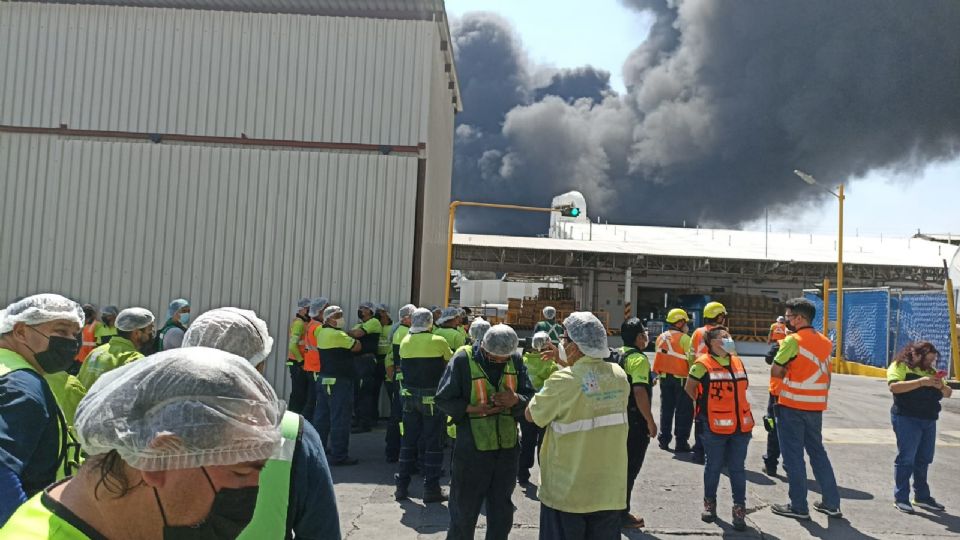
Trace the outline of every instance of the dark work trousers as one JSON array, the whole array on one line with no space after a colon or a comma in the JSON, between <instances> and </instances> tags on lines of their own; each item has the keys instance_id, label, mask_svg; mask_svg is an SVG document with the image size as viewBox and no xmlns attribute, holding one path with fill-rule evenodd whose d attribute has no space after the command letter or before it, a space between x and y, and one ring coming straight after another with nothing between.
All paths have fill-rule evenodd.
<instances>
[{"instance_id":1,"label":"dark work trousers","mask_svg":"<svg viewBox=\"0 0 960 540\"><path fill-rule=\"evenodd\" d=\"M356 417L356 425L362 428L370 428L375 424L379 416L378 410L380 385L381 381L377 377L377 357L372 354L362 354L357 357L355 364L358 376L358 385L355 391L356 401L355 411Z\"/></svg>"},{"instance_id":2,"label":"dark work trousers","mask_svg":"<svg viewBox=\"0 0 960 540\"><path fill-rule=\"evenodd\" d=\"M516 475L520 450L519 445L510 449L479 451L467 440L455 445L451 468L451 488L449 504L450 524L446 540L473 540L477 521L481 508L485 502L487 527L485 536L486 540L503 540L507 539L513 524L514 507L512 501L512 494L516 484ZM464 426L469 429L468 424L461 424L458 428Z\"/></svg>"},{"instance_id":3,"label":"dark work trousers","mask_svg":"<svg viewBox=\"0 0 960 540\"><path fill-rule=\"evenodd\" d=\"M295 361L288 361L287 365L290 373L291 383L291 389L289 397L288 409L292 412L299 414L303 412L308 400L309 388L313 386L314 382L303 369L303 363Z\"/></svg>"},{"instance_id":4,"label":"dark work trousers","mask_svg":"<svg viewBox=\"0 0 960 540\"><path fill-rule=\"evenodd\" d=\"M318 382L317 389L318 396L313 424L318 432L332 464L349 458L350 419L353 408L354 386L354 380L347 378L336 378L334 384L323 384L325 379L321 377Z\"/></svg>"},{"instance_id":5,"label":"dark work trousers","mask_svg":"<svg viewBox=\"0 0 960 540\"><path fill-rule=\"evenodd\" d=\"M686 380L670 375L665 375L659 379L660 396L661 400L660 419L660 432L657 439L663 444L669 444L674 434L677 446L689 445L689 438L693 421L693 402L683 389Z\"/></svg>"},{"instance_id":6,"label":"dark work trousers","mask_svg":"<svg viewBox=\"0 0 960 540\"><path fill-rule=\"evenodd\" d=\"M441 433L445 428L446 417L433 402L434 389L405 389L408 394L401 397L403 405L403 430L399 458L399 471L397 477L397 486L408 486L417 464L418 446L421 440L424 448L423 463L423 477L424 489L438 490L443 460L443 453L441 443Z\"/></svg>"},{"instance_id":7,"label":"dark work trousers","mask_svg":"<svg viewBox=\"0 0 960 540\"><path fill-rule=\"evenodd\" d=\"M541 503L540 508L539 540L619 540L621 536L621 512L616 510L609 510L583 514L568 513L553 509Z\"/></svg>"},{"instance_id":8,"label":"dark work trousers","mask_svg":"<svg viewBox=\"0 0 960 540\"><path fill-rule=\"evenodd\" d=\"M692 449L694 456L703 459L705 454L702 440L704 427L704 421L697 417L694 421L695 444Z\"/></svg>"},{"instance_id":9,"label":"dark work trousers","mask_svg":"<svg viewBox=\"0 0 960 540\"><path fill-rule=\"evenodd\" d=\"M530 469L534 464L535 458L543 441L544 433L544 429L531 422L528 422L524 417L519 420L521 435L521 446L517 477L519 481L524 482L528 481L530 477Z\"/></svg>"},{"instance_id":10,"label":"dark work trousers","mask_svg":"<svg viewBox=\"0 0 960 540\"><path fill-rule=\"evenodd\" d=\"M627 465L627 504L625 512L630 514L631 498L631 494L637 477L642 467L650 440L649 433L645 420L641 417L637 418L630 418L629 425L627 443L628 460Z\"/></svg>"},{"instance_id":11,"label":"dark work trousers","mask_svg":"<svg viewBox=\"0 0 960 540\"><path fill-rule=\"evenodd\" d=\"M317 389L319 385L318 376L317 372L304 371L305 377L308 383L305 401L301 414L304 418L313 420L315 414L317 401L318 397L317 393Z\"/></svg>"},{"instance_id":12,"label":"dark work trousers","mask_svg":"<svg viewBox=\"0 0 960 540\"><path fill-rule=\"evenodd\" d=\"M776 470L780 456L780 448L778 435L775 425L773 430L768 431L767 436L766 454L762 457L767 467ZM778 406L776 396L770 394L767 409L767 417L775 419Z\"/></svg>"},{"instance_id":13,"label":"dark work trousers","mask_svg":"<svg viewBox=\"0 0 960 540\"><path fill-rule=\"evenodd\" d=\"M393 381L387 381L384 383L390 402L390 414L386 430L385 439L385 456L388 461L397 461L399 457L401 441L402 405L399 393L399 386L397 382Z\"/></svg>"}]
</instances>

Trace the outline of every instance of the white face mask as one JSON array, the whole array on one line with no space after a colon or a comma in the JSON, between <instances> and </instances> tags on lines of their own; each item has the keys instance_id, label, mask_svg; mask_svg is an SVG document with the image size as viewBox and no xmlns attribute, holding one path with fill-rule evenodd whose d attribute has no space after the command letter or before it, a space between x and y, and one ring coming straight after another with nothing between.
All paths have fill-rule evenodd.
<instances>
[{"instance_id":1,"label":"white face mask","mask_svg":"<svg viewBox=\"0 0 960 540\"><path fill-rule=\"evenodd\" d=\"M731 338L723 338L721 346L728 354L735 354L736 352L735 341Z\"/></svg>"},{"instance_id":2,"label":"white face mask","mask_svg":"<svg viewBox=\"0 0 960 540\"><path fill-rule=\"evenodd\" d=\"M345 323L344 319L340 318L341 319L337 319L333 320L332 326L336 328L341 329L343 328Z\"/></svg>"},{"instance_id":3,"label":"white face mask","mask_svg":"<svg viewBox=\"0 0 960 540\"><path fill-rule=\"evenodd\" d=\"M559 344L558 351L558 355L559 359L562 363L566 363L567 361L567 354L566 352L564 343L561 341Z\"/></svg>"}]
</instances>

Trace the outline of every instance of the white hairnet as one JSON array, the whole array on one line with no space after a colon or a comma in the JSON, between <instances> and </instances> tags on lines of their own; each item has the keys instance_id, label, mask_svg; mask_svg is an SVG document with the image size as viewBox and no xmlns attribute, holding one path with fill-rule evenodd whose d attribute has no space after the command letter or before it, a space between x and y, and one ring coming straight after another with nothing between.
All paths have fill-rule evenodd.
<instances>
[{"instance_id":1,"label":"white hairnet","mask_svg":"<svg viewBox=\"0 0 960 540\"><path fill-rule=\"evenodd\" d=\"M474 342L481 342L485 334L491 327L490 323L481 317L477 317L471 324L469 328L469 335Z\"/></svg>"},{"instance_id":2,"label":"white hairnet","mask_svg":"<svg viewBox=\"0 0 960 540\"><path fill-rule=\"evenodd\" d=\"M381 303L377 305L376 311L378 312L382 311L388 313L389 315L389 306L383 303Z\"/></svg>"},{"instance_id":3,"label":"white hairnet","mask_svg":"<svg viewBox=\"0 0 960 540\"><path fill-rule=\"evenodd\" d=\"M11 332L15 324L21 322L29 326L34 326L53 321L63 320L74 322L79 326L83 326L85 318L82 308L79 304L61 295L48 293L30 296L8 305L5 310L0 310L0 335Z\"/></svg>"},{"instance_id":4,"label":"white hairnet","mask_svg":"<svg viewBox=\"0 0 960 540\"><path fill-rule=\"evenodd\" d=\"M312 318L317 316L321 314L326 307L328 306L328 302L326 298L321 297L315 299L310 302L309 307L308 316Z\"/></svg>"},{"instance_id":5,"label":"white hairnet","mask_svg":"<svg viewBox=\"0 0 960 540\"><path fill-rule=\"evenodd\" d=\"M128 465L144 472L228 465L269 458L281 440L279 425L285 406L265 379L244 359L224 351L201 347L188 347L161 352L104 374L94 383L78 406L74 424L78 438L87 454L96 455L115 450Z\"/></svg>"},{"instance_id":6,"label":"white hairnet","mask_svg":"<svg viewBox=\"0 0 960 540\"><path fill-rule=\"evenodd\" d=\"M485 334L482 341L482 348L491 354L501 356L511 355L516 352L519 342L518 337L514 329L507 325L503 324L497 324L489 329Z\"/></svg>"},{"instance_id":7,"label":"white hairnet","mask_svg":"<svg viewBox=\"0 0 960 540\"><path fill-rule=\"evenodd\" d=\"M113 305L108 305L103 307L100 311L101 316L106 315L117 316L119 312L118 306Z\"/></svg>"},{"instance_id":8,"label":"white hairnet","mask_svg":"<svg viewBox=\"0 0 960 540\"><path fill-rule=\"evenodd\" d=\"M298 310L300 309L307 308L310 306L311 302L310 298L305 297L298 299L297 306Z\"/></svg>"},{"instance_id":9,"label":"white hairnet","mask_svg":"<svg viewBox=\"0 0 960 540\"><path fill-rule=\"evenodd\" d=\"M411 317L411 325L409 331L412 333L424 332L430 330L433 324L433 318L432 313L429 309L421 308L417 308L413 313Z\"/></svg>"},{"instance_id":10,"label":"white hairnet","mask_svg":"<svg viewBox=\"0 0 960 540\"><path fill-rule=\"evenodd\" d=\"M603 359L609 357L609 350L606 330L598 318L590 312L574 312L564 320L563 325L569 338L577 345L582 353L593 358Z\"/></svg>"},{"instance_id":11,"label":"white hairnet","mask_svg":"<svg viewBox=\"0 0 960 540\"><path fill-rule=\"evenodd\" d=\"M115 324L117 330L127 332L141 329L154 324L155 318L152 312L144 308L138 307L134 307L125 309L118 314Z\"/></svg>"},{"instance_id":12,"label":"white hairnet","mask_svg":"<svg viewBox=\"0 0 960 540\"><path fill-rule=\"evenodd\" d=\"M182 309L190 306L189 301L183 298L174 300L169 304L167 314L167 319L171 319L174 315Z\"/></svg>"},{"instance_id":13,"label":"white hairnet","mask_svg":"<svg viewBox=\"0 0 960 540\"><path fill-rule=\"evenodd\" d=\"M556 308L551 306L547 306L541 311L546 319L551 320L556 317Z\"/></svg>"},{"instance_id":14,"label":"white hairnet","mask_svg":"<svg viewBox=\"0 0 960 540\"><path fill-rule=\"evenodd\" d=\"M545 332L540 331L534 334L531 340L531 347L536 350L540 350L544 348L547 342L551 341L549 335Z\"/></svg>"},{"instance_id":15,"label":"white hairnet","mask_svg":"<svg viewBox=\"0 0 960 540\"><path fill-rule=\"evenodd\" d=\"M266 322L256 316L256 312L232 307L225 307L208 311L199 316L188 328L183 339L182 347L207 347L222 350L242 357L248 360L253 367L266 360L272 350L273 340L270 336Z\"/></svg>"},{"instance_id":16,"label":"white hairnet","mask_svg":"<svg viewBox=\"0 0 960 540\"><path fill-rule=\"evenodd\" d=\"M401 307L398 314L400 319L403 319L404 317L408 317L412 316L413 312L417 309L415 305L411 304L408 304Z\"/></svg>"},{"instance_id":17,"label":"white hairnet","mask_svg":"<svg viewBox=\"0 0 960 540\"><path fill-rule=\"evenodd\" d=\"M338 306L328 306L323 312L323 322L338 314L343 313L342 309Z\"/></svg>"},{"instance_id":18,"label":"white hairnet","mask_svg":"<svg viewBox=\"0 0 960 540\"><path fill-rule=\"evenodd\" d=\"M376 312L376 307L373 303L369 301L364 301L366 302L361 302L358 307L358 309L366 309L370 310L370 312L375 314Z\"/></svg>"},{"instance_id":19,"label":"white hairnet","mask_svg":"<svg viewBox=\"0 0 960 540\"><path fill-rule=\"evenodd\" d=\"M459 316L459 312L458 308L454 307L447 307L442 310L441 315L435 322L438 324L442 324L451 320Z\"/></svg>"}]
</instances>

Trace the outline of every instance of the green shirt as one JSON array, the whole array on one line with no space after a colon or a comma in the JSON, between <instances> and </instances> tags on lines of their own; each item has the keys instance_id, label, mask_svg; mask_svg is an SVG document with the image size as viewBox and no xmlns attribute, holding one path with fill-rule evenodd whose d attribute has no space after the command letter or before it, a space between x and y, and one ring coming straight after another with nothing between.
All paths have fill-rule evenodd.
<instances>
[{"instance_id":1,"label":"green shirt","mask_svg":"<svg viewBox=\"0 0 960 540\"><path fill-rule=\"evenodd\" d=\"M589 357L583 357L572 366L555 371L545 382L542 389L531 399L528 409L535 424L546 429L540 453L541 479L538 498L545 506L567 513L587 513L609 510L620 510L626 507L627 459L627 400L630 390L626 374L618 365Z\"/></svg>"},{"instance_id":2,"label":"green shirt","mask_svg":"<svg viewBox=\"0 0 960 540\"><path fill-rule=\"evenodd\" d=\"M86 540L90 538L65 518L63 506L51 501L45 491L37 494L21 505L0 530L0 540L45 540L49 539L66 540Z\"/></svg>"},{"instance_id":3,"label":"green shirt","mask_svg":"<svg viewBox=\"0 0 960 540\"><path fill-rule=\"evenodd\" d=\"M288 359L292 359L298 362L302 363L304 359L301 354L300 349L301 342L306 331L306 323L300 318L297 316L291 324L290 331L290 335L288 345Z\"/></svg>"},{"instance_id":4,"label":"green shirt","mask_svg":"<svg viewBox=\"0 0 960 540\"><path fill-rule=\"evenodd\" d=\"M377 355L387 357L391 352L392 347L391 344L391 339L389 329L385 328L381 324L381 332L379 333L378 350Z\"/></svg>"},{"instance_id":5,"label":"green shirt","mask_svg":"<svg viewBox=\"0 0 960 540\"><path fill-rule=\"evenodd\" d=\"M402 341L400 347L400 353L401 359L410 358L437 358L442 357L444 361L448 361L454 354L443 337L435 334L424 332L424 333L408 334Z\"/></svg>"},{"instance_id":6,"label":"green shirt","mask_svg":"<svg viewBox=\"0 0 960 540\"><path fill-rule=\"evenodd\" d=\"M705 376L708 370L702 363L695 363L690 367L689 377L699 381ZM717 361L722 366L727 368L730 364L730 357L720 357L715 355L711 355L713 359Z\"/></svg>"},{"instance_id":7,"label":"green shirt","mask_svg":"<svg viewBox=\"0 0 960 540\"><path fill-rule=\"evenodd\" d=\"M544 360L540 352L536 351L531 351L523 354L523 362L527 369L528 375L535 390L539 391L543 386L544 382L551 374L559 369L556 363L550 360Z\"/></svg>"},{"instance_id":8,"label":"green shirt","mask_svg":"<svg viewBox=\"0 0 960 540\"><path fill-rule=\"evenodd\" d=\"M465 345L465 337L461 334L457 328L452 328L440 327L434 329L433 333L444 338L446 341L450 349L456 350Z\"/></svg>"},{"instance_id":9,"label":"green shirt","mask_svg":"<svg viewBox=\"0 0 960 540\"><path fill-rule=\"evenodd\" d=\"M72 427L79 402L84 397L87 392L86 388L81 384L78 378L65 372L49 374L44 375L44 376L64 416L67 425Z\"/></svg>"},{"instance_id":10,"label":"green shirt","mask_svg":"<svg viewBox=\"0 0 960 540\"><path fill-rule=\"evenodd\" d=\"M534 333L541 332L541 331L547 333L551 341L556 344L564 332L563 326L553 321L539 321L534 328Z\"/></svg>"},{"instance_id":11,"label":"green shirt","mask_svg":"<svg viewBox=\"0 0 960 540\"><path fill-rule=\"evenodd\" d=\"M353 329L362 329L367 334L379 334L383 331L382 325L376 317L373 317L364 322L358 323L354 325Z\"/></svg>"},{"instance_id":12,"label":"green shirt","mask_svg":"<svg viewBox=\"0 0 960 540\"><path fill-rule=\"evenodd\" d=\"M393 366L397 363L394 357L394 352L393 347L399 347L403 340L409 332L409 327L401 324L394 330L391 340L392 345L391 350L384 363L385 367Z\"/></svg>"},{"instance_id":13,"label":"green shirt","mask_svg":"<svg viewBox=\"0 0 960 540\"><path fill-rule=\"evenodd\" d=\"M118 336L114 336L102 351L98 348L91 352L82 365L77 377L84 388L89 390L98 378L103 374L144 357L132 342L125 338Z\"/></svg>"},{"instance_id":14,"label":"green shirt","mask_svg":"<svg viewBox=\"0 0 960 540\"><path fill-rule=\"evenodd\" d=\"M630 378L633 384L650 385L651 366L647 355L641 351L636 351L627 356L624 362L624 370Z\"/></svg>"},{"instance_id":15,"label":"green shirt","mask_svg":"<svg viewBox=\"0 0 960 540\"><path fill-rule=\"evenodd\" d=\"M891 363L887 370L887 382L890 383L905 381L908 374L913 374L920 378L925 377L934 377L936 374L936 370L932 369L928 370L924 370L920 368L912 368L903 362L896 361Z\"/></svg>"},{"instance_id":16,"label":"green shirt","mask_svg":"<svg viewBox=\"0 0 960 540\"><path fill-rule=\"evenodd\" d=\"M323 326L318 326L314 332L317 345L318 350L341 348L346 349L351 349L357 341L342 330Z\"/></svg>"},{"instance_id":17,"label":"green shirt","mask_svg":"<svg viewBox=\"0 0 960 540\"><path fill-rule=\"evenodd\" d=\"M781 366L784 366L796 357L799 353L799 344L797 341L795 334L790 334L780 342L780 347L774 359L774 363Z\"/></svg>"},{"instance_id":18,"label":"green shirt","mask_svg":"<svg viewBox=\"0 0 960 540\"><path fill-rule=\"evenodd\" d=\"M108 326L102 323L94 332L94 336L97 344L100 345L106 344L104 340L108 337L112 338L112 337L117 335L117 330L115 326Z\"/></svg>"}]
</instances>

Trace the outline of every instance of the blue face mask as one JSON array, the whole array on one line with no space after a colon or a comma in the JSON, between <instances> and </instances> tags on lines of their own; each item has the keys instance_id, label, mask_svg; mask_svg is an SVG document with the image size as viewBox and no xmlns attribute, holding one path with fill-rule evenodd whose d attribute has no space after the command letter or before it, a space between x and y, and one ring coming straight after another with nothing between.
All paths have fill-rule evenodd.
<instances>
[{"instance_id":1,"label":"blue face mask","mask_svg":"<svg viewBox=\"0 0 960 540\"><path fill-rule=\"evenodd\" d=\"M722 338L722 347L728 354L732 354L736 353L735 341L731 338Z\"/></svg>"},{"instance_id":2,"label":"blue face mask","mask_svg":"<svg viewBox=\"0 0 960 540\"><path fill-rule=\"evenodd\" d=\"M185 312L186 313L181 313L179 318L180 324L184 325L185 327L188 323L190 318L190 314Z\"/></svg>"}]
</instances>

